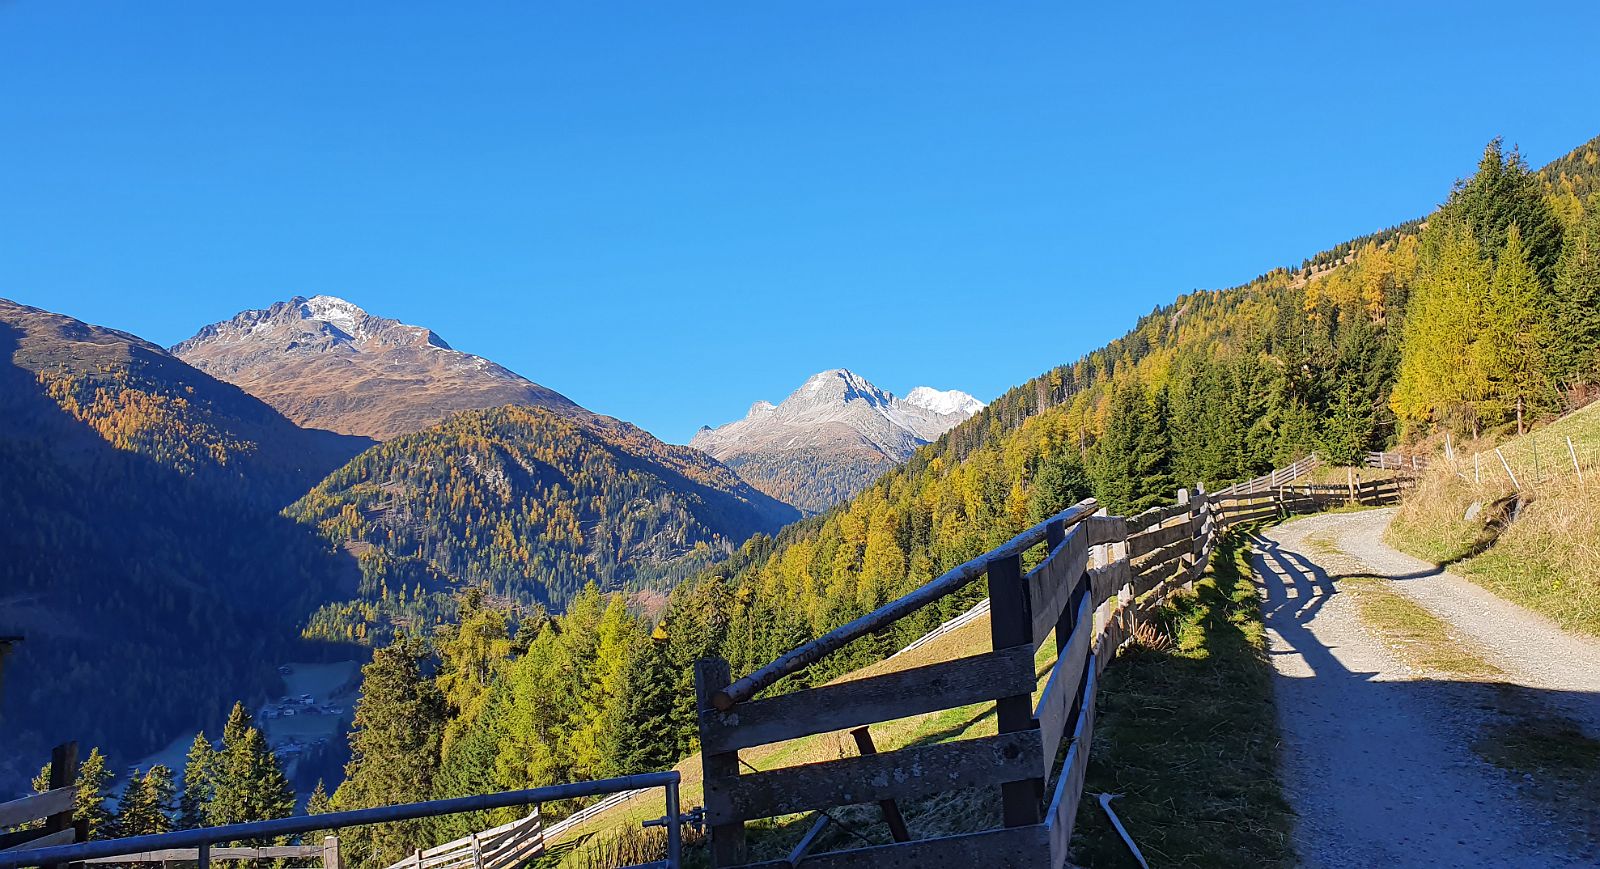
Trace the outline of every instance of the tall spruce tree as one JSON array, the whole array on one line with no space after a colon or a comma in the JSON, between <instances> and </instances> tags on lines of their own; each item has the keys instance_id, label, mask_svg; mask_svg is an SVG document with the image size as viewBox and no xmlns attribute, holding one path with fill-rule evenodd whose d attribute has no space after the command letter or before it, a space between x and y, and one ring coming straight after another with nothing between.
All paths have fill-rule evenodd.
<instances>
[{"instance_id":1,"label":"tall spruce tree","mask_svg":"<svg viewBox=\"0 0 1600 869\"><path fill-rule=\"evenodd\" d=\"M426 646L416 638L402 638L374 652L372 661L363 667L362 692L349 738L351 753L344 782L336 791L333 802L342 810L424 800L432 794L447 708L441 691L423 670L428 657ZM430 825L420 820L351 828L342 839L356 862L388 864L424 845Z\"/></svg>"},{"instance_id":2,"label":"tall spruce tree","mask_svg":"<svg viewBox=\"0 0 1600 869\"><path fill-rule=\"evenodd\" d=\"M1551 374L1563 386L1584 386L1600 382L1600 201L1594 201L1570 232L1557 268L1554 292L1555 315L1553 329L1555 337L1551 361Z\"/></svg>"},{"instance_id":3,"label":"tall spruce tree","mask_svg":"<svg viewBox=\"0 0 1600 869\"><path fill-rule=\"evenodd\" d=\"M179 801L178 824L183 828L193 828L208 825L208 809L215 797L215 773L217 752L203 732L197 733L188 751L182 778L182 789Z\"/></svg>"},{"instance_id":4,"label":"tall spruce tree","mask_svg":"<svg viewBox=\"0 0 1600 869\"><path fill-rule=\"evenodd\" d=\"M1541 182L1518 151L1504 152L1502 140L1497 138L1486 145L1476 175L1457 185L1443 211L1449 218L1462 220L1473 232L1480 248L1495 265L1504 249L1512 226L1518 226L1528 263L1546 288L1553 283L1563 241L1563 228L1546 195Z\"/></svg>"},{"instance_id":5,"label":"tall spruce tree","mask_svg":"<svg viewBox=\"0 0 1600 869\"><path fill-rule=\"evenodd\" d=\"M236 703L225 726L222 746L214 761L212 776L213 795L206 812L209 823L219 825L282 818L293 813L295 802L294 793L275 755L269 747L261 730L255 727L243 703Z\"/></svg>"},{"instance_id":6,"label":"tall spruce tree","mask_svg":"<svg viewBox=\"0 0 1600 869\"><path fill-rule=\"evenodd\" d=\"M114 822L115 836L120 837L161 834L175 829L175 786L171 771L163 765L157 763L142 775L136 775L127 783L119 800Z\"/></svg>"}]
</instances>

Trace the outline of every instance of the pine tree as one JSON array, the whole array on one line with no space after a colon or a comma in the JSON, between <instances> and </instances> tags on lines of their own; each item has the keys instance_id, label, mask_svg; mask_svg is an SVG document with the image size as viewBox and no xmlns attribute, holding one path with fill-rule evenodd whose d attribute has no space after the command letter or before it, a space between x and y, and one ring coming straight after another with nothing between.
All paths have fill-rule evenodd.
<instances>
[{"instance_id":1,"label":"pine tree","mask_svg":"<svg viewBox=\"0 0 1600 869\"><path fill-rule=\"evenodd\" d=\"M156 764L141 776L136 776L128 782L119 800L114 822L115 836L122 837L167 833L174 829L174 803L175 787L171 771L161 764Z\"/></svg>"},{"instance_id":2,"label":"pine tree","mask_svg":"<svg viewBox=\"0 0 1600 869\"><path fill-rule=\"evenodd\" d=\"M1047 456L1040 464L1033 481L1030 497L1029 515L1032 522L1039 522L1090 496L1093 486L1077 450L1063 447Z\"/></svg>"},{"instance_id":3,"label":"pine tree","mask_svg":"<svg viewBox=\"0 0 1600 869\"><path fill-rule=\"evenodd\" d=\"M674 731L673 715L675 675L667 656L667 637L664 624L656 627L647 646L637 655L628 675L628 681L623 693L624 701L619 712L614 766L622 775L667 769L680 757Z\"/></svg>"},{"instance_id":4,"label":"pine tree","mask_svg":"<svg viewBox=\"0 0 1600 869\"><path fill-rule=\"evenodd\" d=\"M343 810L424 800L432 793L434 774L438 767L446 706L437 685L422 671L428 655L425 645L418 639L402 638L374 652L372 661L363 667L362 691L349 739L352 756L346 767L346 781L336 790L333 803ZM389 864L423 844L429 825L418 820L353 828L343 836L355 861Z\"/></svg>"},{"instance_id":5,"label":"pine tree","mask_svg":"<svg viewBox=\"0 0 1600 869\"><path fill-rule=\"evenodd\" d=\"M236 703L225 726L222 747L216 758L212 780L215 793L206 813L211 824L222 825L287 817L293 813L295 802L293 791L263 733L253 725L250 715L242 703Z\"/></svg>"},{"instance_id":6,"label":"pine tree","mask_svg":"<svg viewBox=\"0 0 1600 869\"><path fill-rule=\"evenodd\" d=\"M1515 149L1509 154L1504 153L1502 141L1497 138L1486 146L1476 175L1458 185L1439 216L1461 221L1473 231L1480 250L1497 266L1512 226L1519 228L1527 259L1539 281L1547 287L1552 284L1563 241L1563 229L1559 219L1551 208L1539 178Z\"/></svg>"},{"instance_id":7,"label":"pine tree","mask_svg":"<svg viewBox=\"0 0 1600 869\"><path fill-rule=\"evenodd\" d=\"M105 804L109 797L108 787L112 777L98 748L94 748L85 760L80 762L75 777L74 817L86 821L89 826L89 838L103 838L115 834L114 816L106 810ZM51 765L45 764L31 782L34 793L44 793L50 790Z\"/></svg>"},{"instance_id":8,"label":"pine tree","mask_svg":"<svg viewBox=\"0 0 1600 869\"><path fill-rule=\"evenodd\" d=\"M1557 268L1554 291L1556 316L1553 328L1555 336L1551 361L1552 374L1560 384L1580 386L1600 382L1600 201L1596 201L1569 234Z\"/></svg>"},{"instance_id":9,"label":"pine tree","mask_svg":"<svg viewBox=\"0 0 1600 869\"><path fill-rule=\"evenodd\" d=\"M209 825L208 810L215 797L216 751L203 732L198 732L195 737L187 754L182 780L182 791L179 803L178 824L185 829Z\"/></svg>"},{"instance_id":10,"label":"pine tree","mask_svg":"<svg viewBox=\"0 0 1600 869\"><path fill-rule=\"evenodd\" d=\"M335 811L331 798L326 789L324 781L319 777L306 805L306 815L311 816L325 814ZM318 844L328 835L332 834L333 830L319 830L302 834L301 841L306 844Z\"/></svg>"}]
</instances>

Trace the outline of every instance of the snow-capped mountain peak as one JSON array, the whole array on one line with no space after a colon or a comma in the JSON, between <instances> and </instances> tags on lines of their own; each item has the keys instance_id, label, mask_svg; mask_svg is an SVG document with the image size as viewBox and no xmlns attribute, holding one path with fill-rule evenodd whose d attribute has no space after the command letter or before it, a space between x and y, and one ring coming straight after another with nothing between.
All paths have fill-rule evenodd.
<instances>
[{"instance_id":1,"label":"snow-capped mountain peak","mask_svg":"<svg viewBox=\"0 0 1600 869\"><path fill-rule=\"evenodd\" d=\"M969 417L982 410L986 405L968 393L957 390L939 390L926 386L918 386L909 392L903 399L908 403L927 409L937 414L946 415L960 414Z\"/></svg>"},{"instance_id":2,"label":"snow-capped mountain peak","mask_svg":"<svg viewBox=\"0 0 1600 869\"><path fill-rule=\"evenodd\" d=\"M917 447L935 439L984 407L967 393L920 387L912 392L917 400L901 399L848 369L834 368L813 375L777 405L758 400L741 419L716 428L701 428L689 444L727 463L758 488L813 513L856 492L884 470L906 459Z\"/></svg>"},{"instance_id":3,"label":"snow-capped mountain peak","mask_svg":"<svg viewBox=\"0 0 1600 869\"><path fill-rule=\"evenodd\" d=\"M370 314L356 304L330 294L309 297L298 296L209 325L170 350L181 359L262 399L298 424L382 439L422 429L455 411L514 404L535 405L578 415L589 413L566 398L485 358L455 350L428 328Z\"/></svg>"}]
</instances>

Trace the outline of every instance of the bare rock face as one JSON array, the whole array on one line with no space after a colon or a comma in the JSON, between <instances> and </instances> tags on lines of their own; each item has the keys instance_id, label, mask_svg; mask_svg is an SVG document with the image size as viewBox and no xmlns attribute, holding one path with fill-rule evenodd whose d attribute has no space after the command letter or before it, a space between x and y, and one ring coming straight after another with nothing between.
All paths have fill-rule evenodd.
<instances>
[{"instance_id":1,"label":"bare rock face","mask_svg":"<svg viewBox=\"0 0 1600 869\"><path fill-rule=\"evenodd\" d=\"M484 358L455 350L431 330L372 315L354 304L332 296L320 295L309 298L296 297L263 310L248 310L227 321L211 325L170 349L182 360L263 400L297 424L383 440L425 428L456 412L514 404L544 407L558 413L587 417L589 413L564 396Z\"/></svg>"},{"instance_id":2,"label":"bare rock face","mask_svg":"<svg viewBox=\"0 0 1600 869\"><path fill-rule=\"evenodd\" d=\"M756 402L744 418L716 428L702 428L689 443L731 467L755 487L808 513L820 512L854 495L885 471L906 460L912 452L977 413L985 405L966 393L919 387L901 399L845 369L833 369L814 375L777 406L765 401Z\"/></svg>"}]
</instances>

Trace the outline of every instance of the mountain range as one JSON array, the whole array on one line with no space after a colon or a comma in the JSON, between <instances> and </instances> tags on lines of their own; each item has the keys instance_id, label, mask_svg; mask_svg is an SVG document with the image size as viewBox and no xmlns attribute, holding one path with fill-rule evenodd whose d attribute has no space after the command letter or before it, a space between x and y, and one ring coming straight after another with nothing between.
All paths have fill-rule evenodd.
<instances>
[{"instance_id":1,"label":"mountain range","mask_svg":"<svg viewBox=\"0 0 1600 869\"><path fill-rule=\"evenodd\" d=\"M729 466L753 486L812 515L852 497L882 473L906 460L917 448L931 442L982 409L984 404L966 393L917 386L902 399L846 369L832 369L813 375L779 404L757 401L744 418L715 428L703 427L688 443Z\"/></svg>"},{"instance_id":2,"label":"mountain range","mask_svg":"<svg viewBox=\"0 0 1600 869\"><path fill-rule=\"evenodd\" d=\"M245 311L226 321L212 324L170 349L173 355L219 379L235 384L273 407L299 425L384 440L433 425L454 412L515 404L547 408L559 414L591 415L568 398L481 357L455 350L431 330L372 315L337 296L318 295L307 298L298 296L263 309Z\"/></svg>"},{"instance_id":3,"label":"mountain range","mask_svg":"<svg viewBox=\"0 0 1600 869\"><path fill-rule=\"evenodd\" d=\"M587 582L606 588L660 587L728 555L751 535L776 532L800 513L757 490L700 450L665 444L632 424L593 412L488 360L451 349L431 330L376 317L339 298L296 298L207 327L169 351L134 335L0 299L0 542L0 634L25 636L8 661L0 712L0 792L36 770L28 764L66 734L126 759L141 756L185 729L213 728L234 699L254 701L276 685L275 665L296 656L328 654L300 640L380 642L398 628L423 630L452 617L455 592L468 583L520 604L558 609Z\"/></svg>"}]
</instances>

